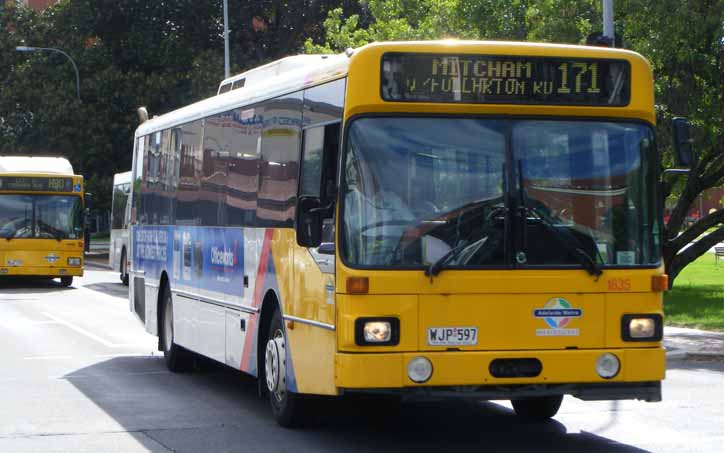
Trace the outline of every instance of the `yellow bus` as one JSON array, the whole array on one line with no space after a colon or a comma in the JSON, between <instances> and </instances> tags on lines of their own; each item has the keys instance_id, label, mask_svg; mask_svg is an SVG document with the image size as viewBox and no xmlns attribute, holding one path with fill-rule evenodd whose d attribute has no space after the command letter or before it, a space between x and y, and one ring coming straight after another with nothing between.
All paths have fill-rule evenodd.
<instances>
[{"instance_id":1,"label":"yellow bus","mask_svg":"<svg viewBox=\"0 0 724 453\"><path fill-rule=\"evenodd\" d=\"M131 203L130 305L150 332L159 336L159 346L171 371L187 370L197 353L258 377L260 392L269 398L274 418L285 427L300 423L313 405L309 395L394 394L406 399L434 397L511 401L517 415L539 421L555 415L565 394L585 400L637 399L660 402L664 368L662 295L668 284L661 258L661 215L657 190L660 160L654 138L655 118L651 67L643 57L630 51L598 47L504 42L379 42L338 55L309 57L305 66L255 79L244 86L145 122L136 130Z\"/></svg>"},{"instance_id":2,"label":"yellow bus","mask_svg":"<svg viewBox=\"0 0 724 453\"><path fill-rule=\"evenodd\" d=\"M67 159L55 157L0 156L0 277L11 276L24 276L58 278L63 286L71 286L74 276L83 276L84 224L84 200L83 177L75 174Z\"/></svg>"}]
</instances>

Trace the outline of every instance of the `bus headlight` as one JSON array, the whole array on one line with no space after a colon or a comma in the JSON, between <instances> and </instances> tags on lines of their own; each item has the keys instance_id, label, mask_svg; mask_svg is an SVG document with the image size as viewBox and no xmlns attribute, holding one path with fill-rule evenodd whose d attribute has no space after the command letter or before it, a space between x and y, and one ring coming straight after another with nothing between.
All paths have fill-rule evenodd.
<instances>
[{"instance_id":1,"label":"bus headlight","mask_svg":"<svg viewBox=\"0 0 724 453\"><path fill-rule=\"evenodd\" d=\"M414 383L423 383L429 380L433 371L433 366L429 359L421 356L412 359L408 364L407 369L408 376Z\"/></svg>"},{"instance_id":2,"label":"bus headlight","mask_svg":"<svg viewBox=\"0 0 724 453\"><path fill-rule=\"evenodd\" d=\"M70 266L80 266L81 264L81 258L77 257L69 257L67 260L67 264Z\"/></svg>"},{"instance_id":3,"label":"bus headlight","mask_svg":"<svg viewBox=\"0 0 724 453\"><path fill-rule=\"evenodd\" d=\"M661 341L663 334L663 324L662 316L658 314L627 314L622 317L622 337L624 341Z\"/></svg>"},{"instance_id":4,"label":"bus headlight","mask_svg":"<svg viewBox=\"0 0 724 453\"><path fill-rule=\"evenodd\" d=\"M365 342L374 343L381 343L388 342L391 338L392 332L391 323L386 321L379 321L375 322L366 322L363 327L363 334Z\"/></svg>"},{"instance_id":5,"label":"bus headlight","mask_svg":"<svg viewBox=\"0 0 724 453\"><path fill-rule=\"evenodd\" d=\"M399 342L399 333L400 327L399 319L395 318L383 318L358 318L355 322L355 341L357 345L362 346L389 345L397 345Z\"/></svg>"},{"instance_id":6,"label":"bus headlight","mask_svg":"<svg viewBox=\"0 0 724 453\"><path fill-rule=\"evenodd\" d=\"M595 367L597 372L599 376L605 379L610 379L616 376L620 369L620 362L618 358L613 354L609 353L605 353L600 355L596 361Z\"/></svg>"}]
</instances>

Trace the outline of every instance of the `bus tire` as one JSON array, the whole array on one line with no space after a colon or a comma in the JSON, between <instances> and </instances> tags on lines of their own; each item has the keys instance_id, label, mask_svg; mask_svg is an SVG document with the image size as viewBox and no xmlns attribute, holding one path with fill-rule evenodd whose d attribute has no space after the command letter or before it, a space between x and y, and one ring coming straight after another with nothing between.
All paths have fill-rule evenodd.
<instances>
[{"instance_id":1,"label":"bus tire","mask_svg":"<svg viewBox=\"0 0 724 453\"><path fill-rule=\"evenodd\" d=\"M72 285L73 281L73 276L64 276L60 278L60 282L62 287L69 287Z\"/></svg>"},{"instance_id":2,"label":"bus tire","mask_svg":"<svg viewBox=\"0 0 724 453\"><path fill-rule=\"evenodd\" d=\"M163 286L159 332L159 337L164 356L165 363L169 371L176 373L186 371L192 368L193 361L190 352L178 345L174 343L173 314L173 303L169 284Z\"/></svg>"},{"instance_id":3,"label":"bus tire","mask_svg":"<svg viewBox=\"0 0 724 453\"><path fill-rule=\"evenodd\" d=\"M563 395L553 395L547 396L510 400L517 416L527 421L533 421L538 422L547 420L555 416L559 409L563 399Z\"/></svg>"},{"instance_id":4,"label":"bus tire","mask_svg":"<svg viewBox=\"0 0 724 453\"><path fill-rule=\"evenodd\" d=\"M278 309L273 314L266 340L263 378L265 379L266 391L269 399L273 417L281 427L291 428L302 426L306 420L310 407L310 401L308 397L287 390L286 383L286 340L281 315Z\"/></svg>"},{"instance_id":5,"label":"bus tire","mask_svg":"<svg viewBox=\"0 0 724 453\"><path fill-rule=\"evenodd\" d=\"M122 251L120 265L120 278L122 282L123 285L128 286L129 284L129 276L127 270L127 265L126 252L125 247Z\"/></svg>"}]
</instances>

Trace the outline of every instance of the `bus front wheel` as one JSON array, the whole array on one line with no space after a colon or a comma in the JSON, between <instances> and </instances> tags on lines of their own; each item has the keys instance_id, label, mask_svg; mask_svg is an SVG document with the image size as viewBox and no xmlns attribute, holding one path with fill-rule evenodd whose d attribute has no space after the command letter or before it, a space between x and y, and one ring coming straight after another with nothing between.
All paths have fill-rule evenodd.
<instances>
[{"instance_id":1,"label":"bus front wheel","mask_svg":"<svg viewBox=\"0 0 724 453\"><path fill-rule=\"evenodd\" d=\"M286 342L280 311L276 310L272 318L268 334L264 357L264 378L273 416L279 425L286 427L297 427L305 423L310 407L310 402L308 398L302 395L287 390L286 361L288 360Z\"/></svg>"},{"instance_id":2,"label":"bus front wheel","mask_svg":"<svg viewBox=\"0 0 724 453\"><path fill-rule=\"evenodd\" d=\"M163 288L161 311L161 320L159 328L159 334L165 361L167 368L174 373L185 371L191 368L192 364L192 360L191 353L178 345L174 343L173 312L173 303L170 289L167 283Z\"/></svg>"},{"instance_id":3,"label":"bus front wheel","mask_svg":"<svg viewBox=\"0 0 724 453\"><path fill-rule=\"evenodd\" d=\"M64 276L60 278L60 280L61 286L65 287L69 287L72 285L73 281L73 276Z\"/></svg>"},{"instance_id":4,"label":"bus front wheel","mask_svg":"<svg viewBox=\"0 0 724 453\"><path fill-rule=\"evenodd\" d=\"M544 421L549 419L556 415L561 405L563 397L562 395L554 395L550 396L546 396L521 399L513 399L511 402L516 414L521 418L528 421Z\"/></svg>"}]
</instances>

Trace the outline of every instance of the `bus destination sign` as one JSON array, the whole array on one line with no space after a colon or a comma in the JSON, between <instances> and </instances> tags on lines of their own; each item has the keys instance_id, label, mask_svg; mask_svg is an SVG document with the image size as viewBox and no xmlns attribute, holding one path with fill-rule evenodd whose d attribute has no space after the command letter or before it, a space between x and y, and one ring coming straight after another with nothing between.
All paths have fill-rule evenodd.
<instances>
[{"instance_id":1,"label":"bus destination sign","mask_svg":"<svg viewBox=\"0 0 724 453\"><path fill-rule=\"evenodd\" d=\"M50 177L30 177L8 176L0 176L0 190L5 191L18 191L41 192L73 192L73 183L72 178Z\"/></svg>"},{"instance_id":2,"label":"bus destination sign","mask_svg":"<svg viewBox=\"0 0 724 453\"><path fill-rule=\"evenodd\" d=\"M484 55L465 55L386 53L382 58L381 97L386 101L409 102L527 104L610 106L624 106L629 103L630 91L630 71L628 62L624 60Z\"/></svg>"}]
</instances>

